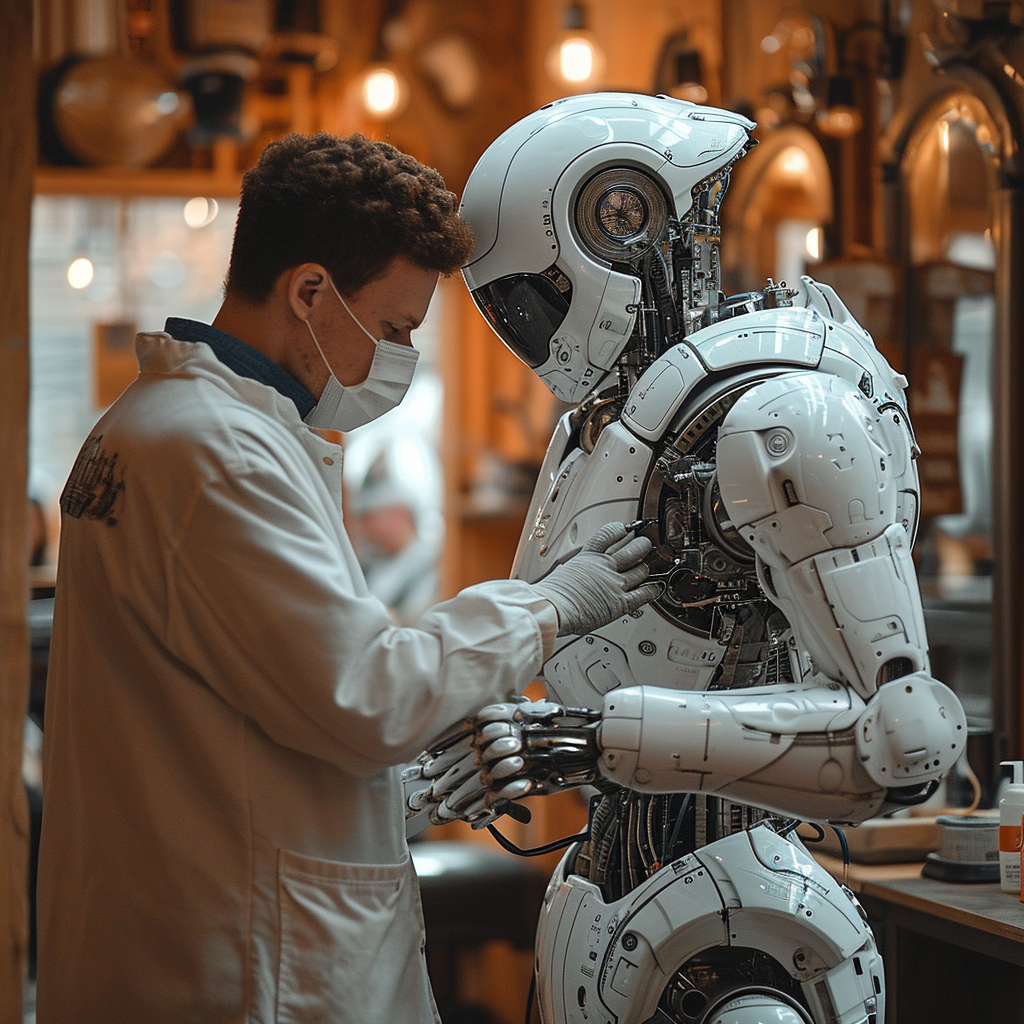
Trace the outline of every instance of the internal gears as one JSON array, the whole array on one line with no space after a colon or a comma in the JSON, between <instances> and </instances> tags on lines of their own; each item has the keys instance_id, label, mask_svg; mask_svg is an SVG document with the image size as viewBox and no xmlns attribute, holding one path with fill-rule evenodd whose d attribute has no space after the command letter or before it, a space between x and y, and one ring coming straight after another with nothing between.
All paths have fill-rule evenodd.
<instances>
[{"instance_id":1,"label":"internal gears","mask_svg":"<svg viewBox=\"0 0 1024 1024\"><path fill-rule=\"evenodd\" d=\"M634 168L624 167L603 170L590 179L580 191L575 208L575 226L584 245L599 258L613 262L625 262L634 260L645 252L662 237L668 222L669 206L664 193L649 175Z\"/></svg>"}]
</instances>

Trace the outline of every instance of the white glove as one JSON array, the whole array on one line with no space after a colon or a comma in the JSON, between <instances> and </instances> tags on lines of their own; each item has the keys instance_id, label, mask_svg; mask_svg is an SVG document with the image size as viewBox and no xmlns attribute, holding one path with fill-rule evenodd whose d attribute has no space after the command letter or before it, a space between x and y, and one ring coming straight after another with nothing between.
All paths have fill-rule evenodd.
<instances>
[{"instance_id":1,"label":"white glove","mask_svg":"<svg viewBox=\"0 0 1024 1024\"><path fill-rule=\"evenodd\" d=\"M558 635L585 635L619 617L628 614L662 594L663 584L642 584L649 574L649 568L642 560L653 548L652 542L645 535L627 540L629 533L623 523L609 523L596 532L579 553L552 570L550 574L534 585L536 592L555 607L559 623Z\"/></svg>"}]
</instances>

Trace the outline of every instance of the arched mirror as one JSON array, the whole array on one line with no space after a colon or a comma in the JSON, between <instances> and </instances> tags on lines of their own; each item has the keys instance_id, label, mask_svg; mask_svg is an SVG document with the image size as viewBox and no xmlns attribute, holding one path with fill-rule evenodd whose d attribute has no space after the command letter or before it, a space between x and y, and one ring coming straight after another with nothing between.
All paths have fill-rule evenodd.
<instances>
[{"instance_id":1,"label":"arched mirror","mask_svg":"<svg viewBox=\"0 0 1024 1024\"><path fill-rule=\"evenodd\" d=\"M737 166L723 208L723 269L729 293L760 289L768 277L793 283L821 258L823 227L833 219L832 182L825 156L817 140L805 129L794 124L770 131Z\"/></svg>"},{"instance_id":2,"label":"arched mirror","mask_svg":"<svg viewBox=\"0 0 1024 1024\"><path fill-rule=\"evenodd\" d=\"M927 103L906 134L899 167L903 217L901 245L908 289L903 368L910 382L910 409L920 449L921 521L915 552L931 649L933 673L956 691L966 711L973 742L972 767L990 784L994 763L1012 746L996 678L999 650L993 615L998 558L993 465L996 432L995 374L1000 348L999 265L1009 250L1000 198L1002 163L1007 141L1006 121L972 89L954 88Z\"/></svg>"}]
</instances>

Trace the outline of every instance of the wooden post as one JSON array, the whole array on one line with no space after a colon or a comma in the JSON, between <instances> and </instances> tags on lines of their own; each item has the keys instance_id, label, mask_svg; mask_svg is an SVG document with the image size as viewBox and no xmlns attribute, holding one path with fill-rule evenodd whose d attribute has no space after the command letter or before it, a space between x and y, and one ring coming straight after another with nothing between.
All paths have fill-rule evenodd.
<instances>
[{"instance_id":1,"label":"wooden post","mask_svg":"<svg viewBox=\"0 0 1024 1024\"><path fill-rule=\"evenodd\" d=\"M0 1024L21 1024L23 988L27 959L27 876L28 814L21 772L24 722L27 710L29 659L27 616L28 579L27 486L29 359L28 345L29 237L33 173L36 160L35 95L32 29L32 4L19 0L0 0L0 55L4 68L0 88L0 203L0 469Z\"/></svg>"}]
</instances>

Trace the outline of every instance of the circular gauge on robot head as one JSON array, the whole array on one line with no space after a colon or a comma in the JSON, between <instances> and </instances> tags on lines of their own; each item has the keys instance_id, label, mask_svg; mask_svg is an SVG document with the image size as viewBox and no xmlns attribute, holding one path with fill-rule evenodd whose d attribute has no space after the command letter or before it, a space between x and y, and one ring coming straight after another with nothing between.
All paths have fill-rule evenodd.
<instances>
[{"instance_id":1,"label":"circular gauge on robot head","mask_svg":"<svg viewBox=\"0 0 1024 1024\"><path fill-rule=\"evenodd\" d=\"M644 227L648 218L647 206L642 197L632 189L626 187L609 190L600 200L598 214L600 226L612 239L619 241L636 236Z\"/></svg>"},{"instance_id":2,"label":"circular gauge on robot head","mask_svg":"<svg viewBox=\"0 0 1024 1024\"><path fill-rule=\"evenodd\" d=\"M635 168L621 167L603 170L594 175L581 189L575 208L575 225L585 246L595 255L604 260L618 262L637 257L659 241L667 224L669 213L668 201L657 183L647 174Z\"/></svg>"}]
</instances>

